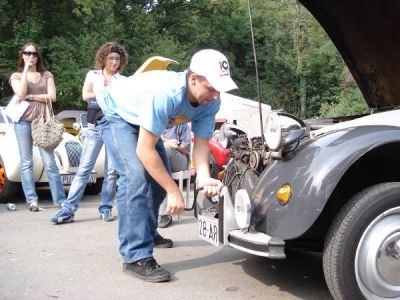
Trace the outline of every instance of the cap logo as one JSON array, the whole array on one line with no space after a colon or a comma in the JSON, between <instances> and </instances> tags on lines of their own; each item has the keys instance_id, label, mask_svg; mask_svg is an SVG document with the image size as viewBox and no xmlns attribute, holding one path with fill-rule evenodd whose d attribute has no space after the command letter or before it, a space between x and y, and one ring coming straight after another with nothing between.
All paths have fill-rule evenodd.
<instances>
[{"instance_id":1,"label":"cap logo","mask_svg":"<svg viewBox=\"0 0 400 300\"><path fill-rule=\"evenodd\" d=\"M228 75L228 76L230 75L229 70L229 65L227 61L225 60L219 62L220 68L221 73L220 76L224 76Z\"/></svg>"}]
</instances>

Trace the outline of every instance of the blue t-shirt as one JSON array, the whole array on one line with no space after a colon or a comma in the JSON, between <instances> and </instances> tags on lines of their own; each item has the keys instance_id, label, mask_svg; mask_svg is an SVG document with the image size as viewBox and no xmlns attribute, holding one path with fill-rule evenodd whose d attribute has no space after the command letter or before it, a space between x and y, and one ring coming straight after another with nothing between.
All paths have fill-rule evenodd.
<instances>
[{"instance_id":1,"label":"blue t-shirt","mask_svg":"<svg viewBox=\"0 0 400 300\"><path fill-rule=\"evenodd\" d=\"M206 105L193 106L189 101L187 94L187 71L183 72L157 71L149 71L113 82L100 93L97 100L105 115L122 118L129 123L138 125L158 136L162 134L165 128L188 122L192 122L192 130L195 136L201 138L211 138L213 134L215 123L215 116L219 109L220 105L220 101L213 101Z\"/></svg>"}]
</instances>

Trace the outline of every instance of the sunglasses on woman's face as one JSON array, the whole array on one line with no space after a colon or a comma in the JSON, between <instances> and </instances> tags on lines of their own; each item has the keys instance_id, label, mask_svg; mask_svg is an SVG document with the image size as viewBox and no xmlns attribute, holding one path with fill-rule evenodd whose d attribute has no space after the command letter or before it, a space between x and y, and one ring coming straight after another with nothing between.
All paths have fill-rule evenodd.
<instances>
[{"instance_id":1,"label":"sunglasses on woman's face","mask_svg":"<svg viewBox=\"0 0 400 300\"><path fill-rule=\"evenodd\" d=\"M30 56L38 57L38 52L25 51L24 50L23 55Z\"/></svg>"}]
</instances>

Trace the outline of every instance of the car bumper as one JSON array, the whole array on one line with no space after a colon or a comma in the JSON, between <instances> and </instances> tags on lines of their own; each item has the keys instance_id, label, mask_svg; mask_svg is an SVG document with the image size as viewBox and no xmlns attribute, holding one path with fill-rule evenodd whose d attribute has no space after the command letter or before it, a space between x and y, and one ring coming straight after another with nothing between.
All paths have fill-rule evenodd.
<instances>
[{"instance_id":1,"label":"car bumper","mask_svg":"<svg viewBox=\"0 0 400 300\"><path fill-rule=\"evenodd\" d=\"M285 242L278 237L272 237L262 232L258 232L239 229L237 225L234 213L234 208L227 188L225 187L221 191L221 196L217 205L218 209L218 218L217 220L213 214L203 214L200 212L202 221L217 227L218 231L218 242L208 240L206 235L199 235L205 240L215 245L228 245L241 251L255 255L276 259L282 259L286 258L285 251ZM203 229L208 227L202 223ZM199 227L199 233L202 231Z\"/></svg>"}]
</instances>

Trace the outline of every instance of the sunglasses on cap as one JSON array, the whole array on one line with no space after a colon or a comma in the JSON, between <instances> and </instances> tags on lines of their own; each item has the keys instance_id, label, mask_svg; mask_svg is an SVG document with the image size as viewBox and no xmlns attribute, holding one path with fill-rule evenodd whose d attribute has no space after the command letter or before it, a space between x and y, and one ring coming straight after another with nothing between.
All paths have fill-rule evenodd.
<instances>
[{"instance_id":1,"label":"sunglasses on cap","mask_svg":"<svg viewBox=\"0 0 400 300\"><path fill-rule=\"evenodd\" d=\"M23 50L22 54L27 56L31 56L31 55L35 57L38 57L38 52L24 51Z\"/></svg>"}]
</instances>

